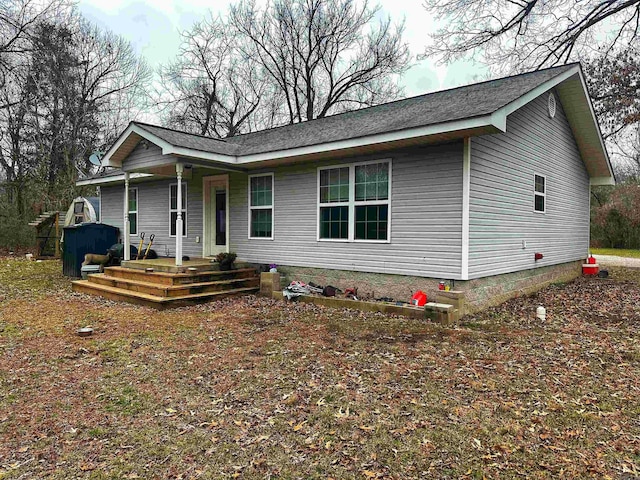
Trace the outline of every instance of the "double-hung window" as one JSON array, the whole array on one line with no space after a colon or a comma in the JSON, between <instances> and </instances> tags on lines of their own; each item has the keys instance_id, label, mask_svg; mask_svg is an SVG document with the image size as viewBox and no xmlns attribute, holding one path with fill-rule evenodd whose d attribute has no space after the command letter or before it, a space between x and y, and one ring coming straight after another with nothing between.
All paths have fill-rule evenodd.
<instances>
[{"instance_id":1,"label":"double-hung window","mask_svg":"<svg viewBox=\"0 0 640 480\"><path fill-rule=\"evenodd\" d=\"M546 212L546 178L545 176L534 174L534 211L537 212L542 213Z\"/></svg>"},{"instance_id":2,"label":"double-hung window","mask_svg":"<svg viewBox=\"0 0 640 480\"><path fill-rule=\"evenodd\" d=\"M177 191L178 184L170 184L170 236L176 236L176 223L178 210ZM183 182L182 185L182 200L180 208L183 224L183 229L182 236L187 237L187 184Z\"/></svg>"},{"instance_id":3,"label":"double-hung window","mask_svg":"<svg viewBox=\"0 0 640 480\"><path fill-rule=\"evenodd\" d=\"M361 241L388 242L390 238L390 222L391 162L387 160L323 168L318 171L319 202L318 207L318 240Z\"/></svg>"},{"instance_id":4,"label":"double-hung window","mask_svg":"<svg viewBox=\"0 0 640 480\"><path fill-rule=\"evenodd\" d=\"M274 239L274 204L273 200L274 184L274 175L270 173L249 176L249 228L248 235L250 239Z\"/></svg>"},{"instance_id":5,"label":"double-hung window","mask_svg":"<svg viewBox=\"0 0 640 480\"><path fill-rule=\"evenodd\" d=\"M128 215L130 227L130 235L138 235L138 188L129 188L128 201L129 202L128 209Z\"/></svg>"}]
</instances>

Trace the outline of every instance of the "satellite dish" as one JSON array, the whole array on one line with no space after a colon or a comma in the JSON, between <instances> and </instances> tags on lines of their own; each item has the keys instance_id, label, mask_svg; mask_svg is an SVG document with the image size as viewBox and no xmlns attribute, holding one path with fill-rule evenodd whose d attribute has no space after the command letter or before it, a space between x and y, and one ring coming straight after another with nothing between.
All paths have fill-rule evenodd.
<instances>
[{"instance_id":1,"label":"satellite dish","mask_svg":"<svg viewBox=\"0 0 640 480\"><path fill-rule=\"evenodd\" d=\"M89 160L92 164L99 167L102 166L101 161L102 152L95 152L90 155Z\"/></svg>"}]
</instances>

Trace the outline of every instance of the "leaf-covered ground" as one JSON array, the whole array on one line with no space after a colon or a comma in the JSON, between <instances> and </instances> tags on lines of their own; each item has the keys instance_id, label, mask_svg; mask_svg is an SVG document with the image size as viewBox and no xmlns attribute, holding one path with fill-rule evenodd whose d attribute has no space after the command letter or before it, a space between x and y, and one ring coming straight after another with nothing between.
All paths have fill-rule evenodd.
<instances>
[{"instance_id":1,"label":"leaf-covered ground","mask_svg":"<svg viewBox=\"0 0 640 480\"><path fill-rule=\"evenodd\" d=\"M0 259L0 478L359 478L636 478L640 471L640 270L611 269L611 280L587 279L550 287L531 297L517 299L482 314L465 318L457 327L445 328L426 322L249 297L159 313L151 310L71 293L59 263ZM75 330L90 324L97 332L89 340L76 337ZM548 309L546 323L535 319L535 307L541 303Z\"/></svg>"}]
</instances>

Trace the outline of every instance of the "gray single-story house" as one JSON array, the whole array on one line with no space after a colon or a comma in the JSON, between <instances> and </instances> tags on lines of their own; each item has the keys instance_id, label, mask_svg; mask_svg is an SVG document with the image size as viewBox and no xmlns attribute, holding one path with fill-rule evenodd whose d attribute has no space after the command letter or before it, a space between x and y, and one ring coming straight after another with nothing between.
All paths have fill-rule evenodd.
<instances>
[{"instance_id":1,"label":"gray single-story house","mask_svg":"<svg viewBox=\"0 0 640 480\"><path fill-rule=\"evenodd\" d=\"M101 221L121 228L125 244L137 244L139 232L154 233L158 255L175 256L178 266L183 255L206 257L231 250L246 262L277 265L289 276L333 282L356 282L378 295L394 291L394 284L411 289L422 283L452 280L458 285L498 285L544 271L548 281L554 269L575 268L588 254L590 185L614 184L613 173L579 64L571 64L414 97L315 120L222 139L201 136L133 121L101 159L107 173L77 183L100 186Z\"/></svg>"}]
</instances>

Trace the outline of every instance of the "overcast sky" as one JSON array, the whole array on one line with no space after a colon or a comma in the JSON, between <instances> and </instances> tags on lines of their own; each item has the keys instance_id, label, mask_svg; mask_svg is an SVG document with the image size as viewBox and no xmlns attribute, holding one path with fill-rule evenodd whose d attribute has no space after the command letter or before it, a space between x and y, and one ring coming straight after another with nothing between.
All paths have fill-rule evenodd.
<instances>
[{"instance_id":1,"label":"overcast sky","mask_svg":"<svg viewBox=\"0 0 640 480\"><path fill-rule=\"evenodd\" d=\"M154 68L175 56L178 50L180 40L179 32L190 28L193 23L206 15L210 9L216 12L225 12L230 2L225 0L80 0L79 7L86 18L121 35L130 41L139 53L145 57L150 65ZM424 60L417 63L408 71L403 80L406 96L412 96L436 90L467 84L484 75L485 70L466 61L447 66L438 66L433 62ZM414 55L421 53L428 39L428 34L435 29L434 23L422 6L422 0L378 0L386 14L390 15L393 21L399 21L404 18L406 22L405 38Z\"/></svg>"}]
</instances>

